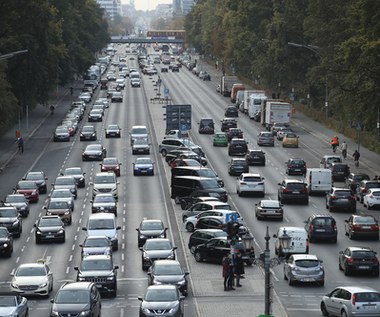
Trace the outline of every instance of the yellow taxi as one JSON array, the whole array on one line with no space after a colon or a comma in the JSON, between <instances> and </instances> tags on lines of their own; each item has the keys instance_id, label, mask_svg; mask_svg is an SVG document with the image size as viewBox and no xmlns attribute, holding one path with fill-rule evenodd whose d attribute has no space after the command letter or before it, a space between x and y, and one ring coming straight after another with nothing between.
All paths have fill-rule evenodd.
<instances>
[{"instance_id":1,"label":"yellow taxi","mask_svg":"<svg viewBox=\"0 0 380 317\"><path fill-rule=\"evenodd\" d=\"M285 134L282 141L282 147L299 147L299 138L296 134L292 132L287 132L289 133L285 133Z\"/></svg>"}]
</instances>

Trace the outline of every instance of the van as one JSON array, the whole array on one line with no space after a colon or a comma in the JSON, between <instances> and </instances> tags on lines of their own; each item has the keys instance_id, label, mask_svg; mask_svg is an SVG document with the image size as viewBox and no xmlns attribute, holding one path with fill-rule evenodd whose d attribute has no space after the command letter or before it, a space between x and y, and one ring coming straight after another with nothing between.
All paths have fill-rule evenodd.
<instances>
[{"instance_id":1,"label":"van","mask_svg":"<svg viewBox=\"0 0 380 317\"><path fill-rule=\"evenodd\" d=\"M331 164L334 163L342 163L342 159L340 155L324 155L320 162L320 168L330 168Z\"/></svg>"},{"instance_id":2,"label":"van","mask_svg":"<svg viewBox=\"0 0 380 317\"><path fill-rule=\"evenodd\" d=\"M305 177L305 183L307 184L309 195L311 195L314 193L320 193L324 194L332 189L332 173L330 169L320 168L307 168L306 174Z\"/></svg>"},{"instance_id":3,"label":"van","mask_svg":"<svg viewBox=\"0 0 380 317\"><path fill-rule=\"evenodd\" d=\"M198 132L201 134L214 134L214 122L212 118L202 118L199 123L199 127Z\"/></svg>"},{"instance_id":4,"label":"van","mask_svg":"<svg viewBox=\"0 0 380 317\"><path fill-rule=\"evenodd\" d=\"M277 233L272 236L275 238L275 254L281 257L287 257L293 254L309 254L309 243L306 230L302 227L280 227L277 232ZM279 237L282 237L285 233L291 237L290 246L289 250L283 250L281 249Z\"/></svg>"},{"instance_id":5,"label":"van","mask_svg":"<svg viewBox=\"0 0 380 317\"><path fill-rule=\"evenodd\" d=\"M82 228L82 230L86 231L88 236L105 236L109 238L111 242L113 250L118 250L118 243L117 230L121 230L121 227L116 225L116 218L114 214L108 213L94 213L96 214L91 214L87 222L87 226Z\"/></svg>"},{"instance_id":6,"label":"van","mask_svg":"<svg viewBox=\"0 0 380 317\"><path fill-rule=\"evenodd\" d=\"M245 90L245 85L240 83L235 83L237 84L233 84L231 90L230 99L232 103L234 103L236 102L237 92L241 90Z\"/></svg>"},{"instance_id":7,"label":"van","mask_svg":"<svg viewBox=\"0 0 380 317\"><path fill-rule=\"evenodd\" d=\"M220 187L224 187L224 183L222 179L215 173L215 171L209 168L201 166L177 166L171 169L171 173L172 177L179 176L196 176L208 178L215 178L220 186Z\"/></svg>"},{"instance_id":8,"label":"van","mask_svg":"<svg viewBox=\"0 0 380 317\"><path fill-rule=\"evenodd\" d=\"M221 188L216 179L212 178L207 178L195 176L177 176L171 178L171 198L177 200L175 201L179 203L182 197L190 196L195 190L202 196L209 196L209 193L212 193L218 196L219 199L224 202L227 202L227 192L225 189Z\"/></svg>"}]
</instances>

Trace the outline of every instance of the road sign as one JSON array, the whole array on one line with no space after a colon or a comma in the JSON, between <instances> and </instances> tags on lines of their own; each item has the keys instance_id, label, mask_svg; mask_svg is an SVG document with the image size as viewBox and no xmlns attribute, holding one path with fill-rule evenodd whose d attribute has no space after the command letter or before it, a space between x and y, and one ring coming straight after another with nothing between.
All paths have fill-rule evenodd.
<instances>
[{"instance_id":1,"label":"road sign","mask_svg":"<svg viewBox=\"0 0 380 317\"><path fill-rule=\"evenodd\" d=\"M237 222L237 213L229 213L227 214L226 215L226 222Z\"/></svg>"},{"instance_id":2,"label":"road sign","mask_svg":"<svg viewBox=\"0 0 380 317\"><path fill-rule=\"evenodd\" d=\"M191 105L167 105L166 108L166 129L167 131L171 130L175 130L186 131L191 130Z\"/></svg>"}]
</instances>

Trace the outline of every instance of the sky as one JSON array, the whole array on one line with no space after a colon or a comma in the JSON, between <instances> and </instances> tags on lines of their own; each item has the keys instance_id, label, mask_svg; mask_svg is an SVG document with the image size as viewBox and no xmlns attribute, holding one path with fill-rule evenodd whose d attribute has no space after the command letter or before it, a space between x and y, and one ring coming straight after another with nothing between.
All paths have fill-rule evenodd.
<instances>
[{"instance_id":1,"label":"sky","mask_svg":"<svg viewBox=\"0 0 380 317\"><path fill-rule=\"evenodd\" d=\"M156 6L159 4L172 4L173 1L171 0L135 0L135 6L136 10L141 10L145 11L150 10L155 10ZM126 2L126 0L122 1L125 2Z\"/></svg>"}]
</instances>

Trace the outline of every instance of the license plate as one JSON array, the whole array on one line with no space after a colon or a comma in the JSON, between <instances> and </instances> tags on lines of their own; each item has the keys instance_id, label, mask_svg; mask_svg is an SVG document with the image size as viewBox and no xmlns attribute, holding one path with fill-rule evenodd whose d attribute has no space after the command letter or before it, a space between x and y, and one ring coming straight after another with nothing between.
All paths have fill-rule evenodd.
<instances>
[{"instance_id":1,"label":"license plate","mask_svg":"<svg viewBox=\"0 0 380 317\"><path fill-rule=\"evenodd\" d=\"M294 194L299 194L301 192L299 191L293 191Z\"/></svg>"},{"instance_id":2,"label":"license plate","mask_svg":"<svg viewBox=\"0 0 380 317\"><path fill-rule=\"evenodd\" d=\"M256 156L252 157L255 159L259 159L261 157Z\"/></svg>"},{"instance_id":3,"label":"license plate","mask_svg":"<svg viewBox=\"0 0 380 317\"><path fill-rule=\"evenodd\" d=\"M316 232L325 232L325 229L316 229Z\"/></svg>"},{"instance_id":4,"label":"license plate","mask_svg":"<svg viewBox=\"0 0 380 317\"><path fill-rule=\"evenodd\" d=\"M302 171L299 169L294 169L294 171Z\"/></svg>"},{"instance_id":5,"label":"license plate","mask_svg":"<svg viewBox=\"0 0 380 317\"><path fill-rule=\"evenodd\" d=\"M360 266L357 268L362 269L369 269L369 266Z\"/></svg>"},{"instance_id":6,"label":"license plate","mask_svg":"<svg viewBox=\"0 0 380 317\"><path fill-rule=\"evenodd\" d=\"M54 236L52 235L47 235L46 238L54 238Z\"/></svg>"},{"instance_id":7,"label":"license plate","mask_svg":"<svg viewBox=\"0 0 380 317\"><path fill-rule=\"evenodd\" d=\"M256 187L256 184L248 184L248 187L252 188Z\"/></svg>"},{"instance_id":8,"label":"license plate","mask_svg":"<svg viewBox=\"0 0 380 317\"><path fill-rule=\"evenodd\" d=\"M274 214L277 212L273 210L266 210L266 213L269 214Z\"/></svg>"},{"instance_id":9,"label":"license plate","mask_svg":"<svg viewBox=\"0 0 380 317\"><path fill-rule=\"evenodd\" d=\"M303 278L302 281L305 282L313 282L316 280L313 278Z\"/></svg>"},{"instance_id":10,"label":"license plate","mask_svg":"<svg viewBox=\"0 0 380 317\"><path fill-rule=\"evenodd\" d=\"M372 227L370 226L362 226L363 229L370 229Z\"/></svg>"}]
</instances>

